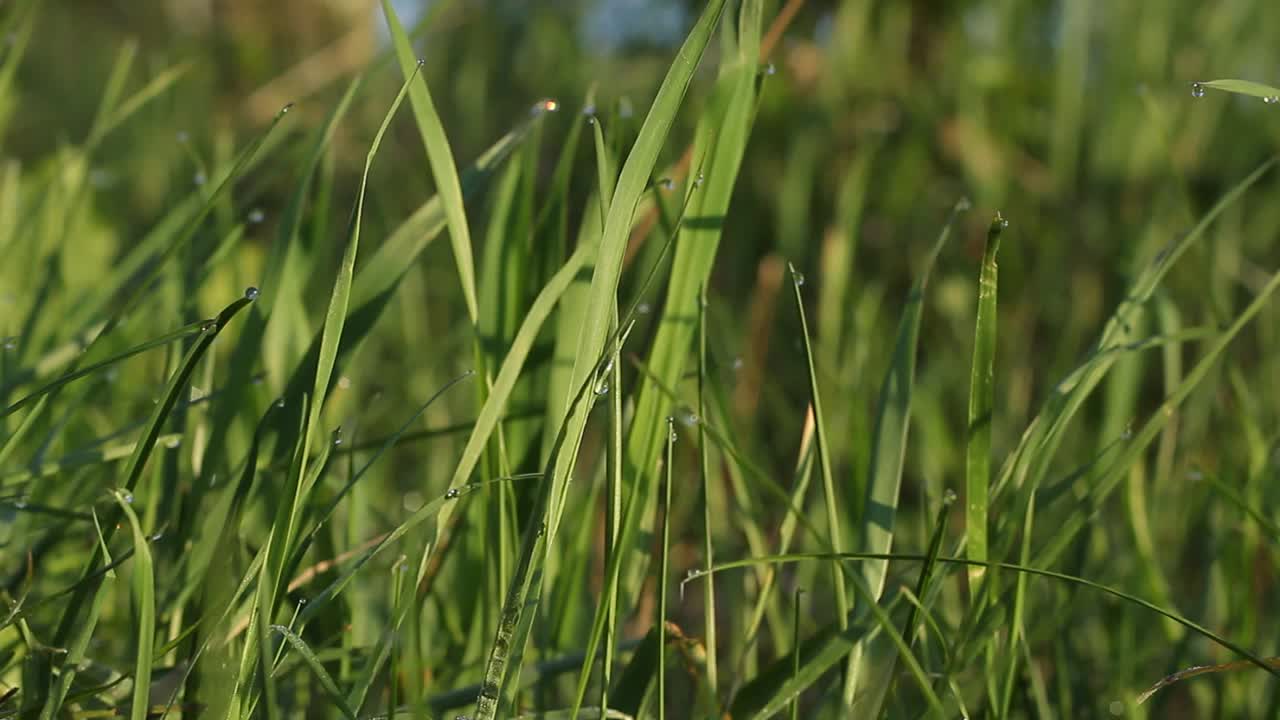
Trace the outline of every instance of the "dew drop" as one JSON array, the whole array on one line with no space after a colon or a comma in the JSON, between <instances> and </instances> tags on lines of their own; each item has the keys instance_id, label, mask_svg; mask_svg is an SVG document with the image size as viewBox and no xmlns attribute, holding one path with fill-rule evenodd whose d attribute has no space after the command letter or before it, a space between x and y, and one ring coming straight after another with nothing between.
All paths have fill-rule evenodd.
<instances>
[{"instance_id":1,"label":"dew drop","mask_svg":"<svg viewBox=\"0 0 1280 720\"><path fill-rule=\"evenodd\" d=\"M1205 96L1205 88L1201 83L1197 82L1193 82L1191 85L1191 95L1195 98L1199 98Z\"/></svg>"},{"instance_id":2,"label":"dew drop","mask_svg":"<svg viewBox=\"0 0 1280 720\"><path fill-rule=\"evenodd\" d=\"M265 217L265 213L261 209L255 208L250 210L247 216L248 222L252 224L258 224L264 221Z\"/></svg>"},{"instance_id":3,"label":"dew drop","mask_svg":"<svg viewBox=\"0 0 1280 720\"><path fill-rule=\"evenodd\" d=\"M456 499L461 496L461 491L457 488L450 488L445 494L446 499Z\"/></svg>"},{"instance_id":4,"label":"dew drop","mask_svg":"<svg viewBox=\"0 0 1280 720\"><path fill-rule=\"evenodd\" d=\"M1267 96L1263 98L1263 102L1267 104L1275 104L1280 103L1280 96Z\"/></svg>"},{"instance_id":5,"label":"dew drop","mask_svg":"<svg viewBox=\"0 0 1280 720\"><path fill-rule=\"evenodd\" d=\"M943 503L946 507L952 505L957 499L957 494L953 489L948 488L944 491L943 498Z\"/></svg>"},{"instance_id":6,"label":"dew drop","mask_svg":"<svg viewBox=\"0 0 1280 720\"><path fill-rule=\"evenodd\" d=\"M673 190L675 186L675 182L670 178L663 178L658 181L658 185L664 190L669 191Z\"/></svg>"},{"instance_id":7,"label":"dew drop","mask_svg":"<svg viewBox=\"0 0 1280 720\"><path fill-rule=\"evenodd\" d=\"M207 178L206 174L202 171L197 171L193 176L193 183L198 186L203 186L207 182Z\"/></svg>"},{"instance_id":8,"label":"dew drop","mask_svg":"<svg viewBox=\"0 0 1280 720\"><path fill-rule=\"evenodd\" d=\"M425 58L419 58L416 64L418 68L421 68L425 66L426 62Z\"/></svg>"},{"instance_id":9,"label":"dew drop","mask_svg":"<svg viewBox=\"0 0 1280 720\"><path fill-rule=\"evenodd\" d=\"M595 125L597 121L596 120L595 116L588 116L586 120L586 122L590 125Z\"/></svg>"},{"instance_id":10,"label":"dew drop","mask_svg":"<svg viewBox=\"0 0 1280 720\"><path fill-rule=\"evenodd\" d=\"M691 580L696 576L698 571L695 569L690 569L686 571L685 578L686 581Z\"/></svg>"},{"instance_id":11,"label":"dew drop","mask_svg":"<svg viewBox=\"0 0 1280 720\"><path fill-rule=\"evenodd\" d=\"M291 102L286 104L282 107L280 111L280 115L286 114L294 107L294 103Z\"/></svg>"},{"instance_id":12,"label":"dew drop","mask_svg":"<svg viewBox=\"0 0 1280 720\"><path fill-rule=\"evenodd\" d=\"M776 72L776 66L771 62L766 64L762 70L762 73L767 76L773 76Z\"/></svg>"},{"instance_id":13,"label":"dew drop","mask_svg":"<svg viewBox=\"0 0 1280 720\"><path fill-rule=\"evenodd\" d=\"M340 376L337 382L337 386L341 389L348 389L351 387L352 383L351 379L347 376L343 375L345 376Z\"/></svg>"},{"instance_id":14,"label":"dew drop","mask_svg":"<svg viewBox=\"0 0 1280 720\"><path fill-rule=\"evenodd\" d=\"M21 510L27 508L27 501L23 499L17 499L13 501L13 506L17 509Z\"/></svg>"},{"instance_id":15,"label":"dew drop","mask_svg":"<svg viewBox=\"0 0 1280 720\"><path fill-rule=\"evenodd\" d=\"M696 176L694 182L694 187L700 187L704 182L705 178L703 173L699 172Z\"/></svg>"},{"instance_id":16,"label":"dew drop","mask_svg":"<svg viewBox=\"0 0 1280 720\"><path fill-rule=\"evenodd\" d=\"M250 301L255 300L259 297L260 291L256 286L250 286L245 289L244 293L244 297Z\"/></svg>"},{"instance_id":17,"label":"dew drop","mask_svg":"<svg viewBox=\"0 0 1280 720\"><path fill-rule=\"evenodd\" d=\"M972 208L972 201L967 197L961 197L955 207L956 211L961 212L966 212Z\"/></svg>"},{"instance_id":18,"label":"dew drop","mask_svg":"<svg viewBox=\"0 0 1280 720\"><path fill-rule=\"evenodd\" d=\"M165 447L169 449L174 449L180 446L181 442L181 438L176 436L165 439Z\"/></svg>"},{"instance_id":19,"label":"dew drop","mask_svg":"<svg viewBox=\"0 0 1280 720\"><path fill-rule=\"evenodd\" d=\"M642 315L648 315L652 309L650 303L641 303L636 307L637 314Z\"/></svg>"},{"instance_id":20,"label":"dew drop","mask_svg":"<svg viewBox=\"0 0 1280 720\"><path fill-rule=\"evenodd\" d=\"M15 336L10 336L3 339L2 344L3 350L10 351L17 349L18 345L18 338Z\"/></svg>"},{"instance_id":21,"label":"dew drop","mask_svg":"<svg viewBox=\"0 0 1280 720\"><path fill-rule=\"evenodd\" d=\"M304 597L305 598L299 598L297 603L299 607L305 606L308 602L308 599Z\"/></svg>"},{"instance_id":22,"label":"dew drop","mask_svg":"<svg viewBox=\"0 0 1280 720\"><path fill-rule=\"evenodd\" d=\"M274 405L275 408L281 408L285 407L286 402L284 397L280 397L275 400Z\"/></svg>"},{"instance_id":23,"label":"dew drop","mask_svg":"<svg viewBox=\"0 0 1280 720\"><path fill-rule=\"evenodd\" d=\"M744 366L745 363L742 357L735 357L732 362L732 369L736 371L740 371Z\"/></svg>"},{"instance_id":24,"label":"dew drop","mask_svg":"<svg viewBox=\"0 0 1280 720\"><path fill-rule=\"evenodd\" d=\"M1133 428L1131 423L1125 426L1122 436L1124 440L1131 440L1134 434Z\"/></svg>"},{"instance_id":25,"label":"dew drop","mask_svg":"<svg viewBox=\"0 0 1280 720\"><path fill-rule=\"evenodd\" d=\"M134 500L134 497L131 492L125 491L120 496L123 501L127 504L132 504Z\"/></svg>"},{"instance_id":26,"label":"dew drop","mask_svg":"<svg viewBox=\"0 0 1280 720\"><path fill-rule=\"evenodd\" d=\"M158 542L163 539L164 535L162 532L157 532L153 534L148 538L152 543Z\"/></svg>"},{"instance_id":27,"label":"dew drop","mask_svg":"<svg viewBox=\"0 0 1280 720\"><path fill-rule=\"evenodd\" d=\"M205 333L211 332L217 328L217 321L214 319L208 319L202 323L200 330Z\"/></svg>"},{"instance_id":28,"label":"dew drop","mask_svg":"<svg viewBox=\"0 0 1280 720\"><path fill-rule=\"evenodd\" d=\"M806 280L804 274L799 272L795 272L793 276L793 280L796 286L800 287L804 285Z\"/></svg>"},{"instance_id":29,"label":"dew drop","mask_svg":"<svg viewBox=\"0 0 1280 720\"><path fill-rule=\"evenodd\" d=\"M590 119L594 117L597 112L597 107L593 104L588 104L583 108L582 113Z\"/></svg>"},{"instance_id":30,"label":"dew drop","mask_svg":"<svg viewBox=\"0 0 1280 720\"><path fill-rule=\"evenodd\" d=\"M602 396L607 395L610 389L609 383L606 381L599 382L594 390L595 396Z\"/></svg>"},{"instance_id":31,"label":"dew drop","mask_svg":"<svg viewBox=\"0 0 1280 720\"><path fill-rule=\"evenodd\" d=\"M343 442L342 429L343 428L339 427L333 431L332 436L332 444L336 447L342 445Z\"/></svg>"},{"instance_id":32,"label":"dew drop","mask_svg":"<svg viewBox=\"0 0 1280 720\"><path fill-rule=\"evenodd\" d=\"M694 426L698 424L700 420L699 416L695 413L691 412L687 412L682 414L680 419L683 424L687 426Z\"/></svg>"}]
</instances>

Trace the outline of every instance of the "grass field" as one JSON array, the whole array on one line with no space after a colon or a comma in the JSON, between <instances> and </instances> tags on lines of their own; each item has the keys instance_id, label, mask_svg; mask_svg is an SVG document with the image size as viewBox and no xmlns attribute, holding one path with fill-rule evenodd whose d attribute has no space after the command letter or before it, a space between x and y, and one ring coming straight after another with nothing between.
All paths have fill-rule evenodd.
<instances>
[{"instance_id":1,"label":"grass field","mask_svg":"<svg viewBox=\"0 0 1280 720\"><path fill-rule=\"evenodd\" d=\"M1205 3L660 0L646 5L482 2L352 2L97 3L86 0L10 0L0 13L0 718L952 718L1239 718L1280 716L1280 302L1280 173L1274 166L1280 128L1280 5L1239 0Z\"/></svg>"}]
</instances>

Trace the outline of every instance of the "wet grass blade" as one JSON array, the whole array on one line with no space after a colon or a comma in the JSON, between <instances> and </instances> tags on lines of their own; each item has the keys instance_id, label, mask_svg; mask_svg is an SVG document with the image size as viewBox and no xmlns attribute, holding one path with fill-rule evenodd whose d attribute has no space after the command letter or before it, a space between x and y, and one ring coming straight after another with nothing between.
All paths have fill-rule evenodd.
<instances>
[{"instance_id":1,"label":"wet grass blade","mask_svg":"<svg viewBox=\"0 0 1280 720\"><path fill-rule=\"evenodd\" d=\"M988 488L991 478L990 470L994 397L994 365L998 317L997 310L998 273L996 257L1002 233L1008 222L997 212L988 232L984 249L979 281L978 304L970 382L966 460L966 556L979 561L988 560ZM977 597L979 584L982 578L982 569L970 570L971 595Z\"/></svg>"},{"instance_id":2,"label":"wet grass blade","mask_svg":"<svg viewBox=\"0 0 1280 720\"><path fill-rule=\"evenodd\" d=\"M337 709L349 720L356 720L356 714L349 705L332 677L325 668L323 663L305 641L286 626L272 624L271 629L282 636L299 654L318 681L328 700Z\"/></svg>"},{"instance_id":3,"label":"wet grass blade","mask_svg":"<svg viewBox=\"0 0 1280 720\"><path fill-rule=\"evenodd\" d=\"M1209 81L1193 83L1193 92L1202 92L1202 88L1208 88L1238 94L1260 98L1269 103L1275 103L1280 96L1280 88L1256 82L1237 79L1221 79Z\"/></svg>"}]
</instances>

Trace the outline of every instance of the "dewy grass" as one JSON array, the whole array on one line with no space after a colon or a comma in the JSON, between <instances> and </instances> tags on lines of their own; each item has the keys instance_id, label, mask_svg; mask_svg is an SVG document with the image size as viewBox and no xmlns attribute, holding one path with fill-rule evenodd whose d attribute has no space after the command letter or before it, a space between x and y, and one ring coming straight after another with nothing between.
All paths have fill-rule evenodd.
<instances>
[{"instance_id":1,"label":"dewy grass","mask_svg":"<svg viewBox=\"0 0 1280 720\"><path fill-rule=\"evenodd\" d=\"M129 29L37 0L0 6L0 718L596 718L1273 716L1280 712L1279 621L1273 598L1280 331L1275 78L1208 80L1280 46L1280 11L1262 2L1221 14L1191 3L985 6L960 18L949 8L717 0L696 4L683 32L605 38L589 4L437 3L417 28L391 1L351 18L296 0L266 5L234 33L184 16L181 31L131 13ZM299 103L259 122L240 90L300 87ZM386 34L384 49L321 41L330 30L350 39ZM1000 238L999 209L1017 222L1016 242L1000 242ZM164 62L157 36L181 44L181 62ZM945 212L956 197L974 198L972 215ZM651 30L647 17L616 23L618 31ZM314 35L288 35L304 15Z\"/></svg>"}]
</instances>

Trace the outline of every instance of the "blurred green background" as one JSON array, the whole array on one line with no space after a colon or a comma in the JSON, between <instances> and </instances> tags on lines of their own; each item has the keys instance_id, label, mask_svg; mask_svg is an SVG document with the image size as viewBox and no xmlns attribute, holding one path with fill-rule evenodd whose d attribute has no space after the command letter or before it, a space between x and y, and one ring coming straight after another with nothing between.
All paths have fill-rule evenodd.
<instances>
[{"instance_id":1,"label":"blurred green background","mask_svg":"<svg viewBox=\"0 0 1280 720\"><path fill-rule=\"evenodd\" d=\"M1222 77L1280 81L1280 4L1248 0L850 1L766 3L765 24L794 9L769 53L757 119L735 189L709 290L713 370L732 394L735 443L779 479L792 475L810 392L785 263L802 269L837 478L857 489L866 470L871 422L905 297L951 207L963 196L972 200L929 285L901 507L900 548L920 550L945 489L963 489L964 446L978 269L987 228L997 208L1011 223L1002 244L994 431L997 468L1053 388L1081 362L1135 275L1280 146L1280 106L1220 92L1193 99L1190 83ZM51 0L41 4L29 36L9 34L7 52L25 44L0 121L6 172L34 173L58 166L87 133L121 48L137 45L130 90L176 66L186 67L178 82L105 139L83 172L92 191L68 216L74 244L58 268L67 287L92 287L95 277L291 101L282 149L241 182L219 214L248 220L245 242L215 266L192 298L159 293L150 322L165 328L212 314L260 275L275 225L298 179L306 133L324 120L355 72L369 76L322 163L333 179L304 222L314 280L303 292L312 326L294 334L296 352L319 326L342 247L323 241L346 225L370 137L403 79L391 59L381 10L365 0ZM1100 507L1058 568L1168 605L1261 654L1278 654L1276 537L1205 478L1229 487L1251 511L1274 522L1280 494L1280 311L1266 307L1188 400L1167 440L1137 463L1124 491ZM630 142L700 3L671 0L520 1L439 0L397 5L414 38L456 160L464 167L548 97L562 108L538 130L537 193L547 191L572 119L591 101L620 150ZM1035 658L1061 717L1261 717L1275 711L1280 683L1255 670L1179 685L1139 708L1132 696L1171 671L1235 656L1167 628L1148 612L1067 587L1041 586L1030 625ZM367 436L391 431L445 380L472 366L471 333L447 242L432 244L338 386L331 417L358 419ZM1189 328L1210 332L1227 326L1280 263L1280 176L1272 171L1232 206L1166 277L1143 335ZM1170 366L1195 362L1195 345L1134 356L1124 382L1090 400L1058 453L1052 477L1069 479L1146 418L1168 393ZM394 124L370 179L364 232L371 248L435 191L417 133L404 118ZM465 436L446 436L397 450L378 487L420 499L443 488ZM675 169L715 78L715 40L658 163ZM0 337L20 334L32 255L12 254L0 290ZM570 194L569 227L575 227L593 186L594 161L584 137ZM459 391L428 410L423 427L440 428L475 417L474 397ZM1050 534L1057 508L1090 500L1065 483L1036 520ZM723 560L751 554L728 517L715 552ZM140 386L133 407L142 409L163 362L128 369ZM697 556L698 520L678 530L676 556ZM488 196L469 203L481 259ZM388 499L355 535L365 536L401 509ZM285 371L268 356L262 368L273 391ZM13 536L2 571L21 576ZM688 631L700 615L677 607L673 616ZM629 264L624 300L643 273ZM89 423L104 432L118 427L103 415Z\"/></svg>"}]
</instances>

